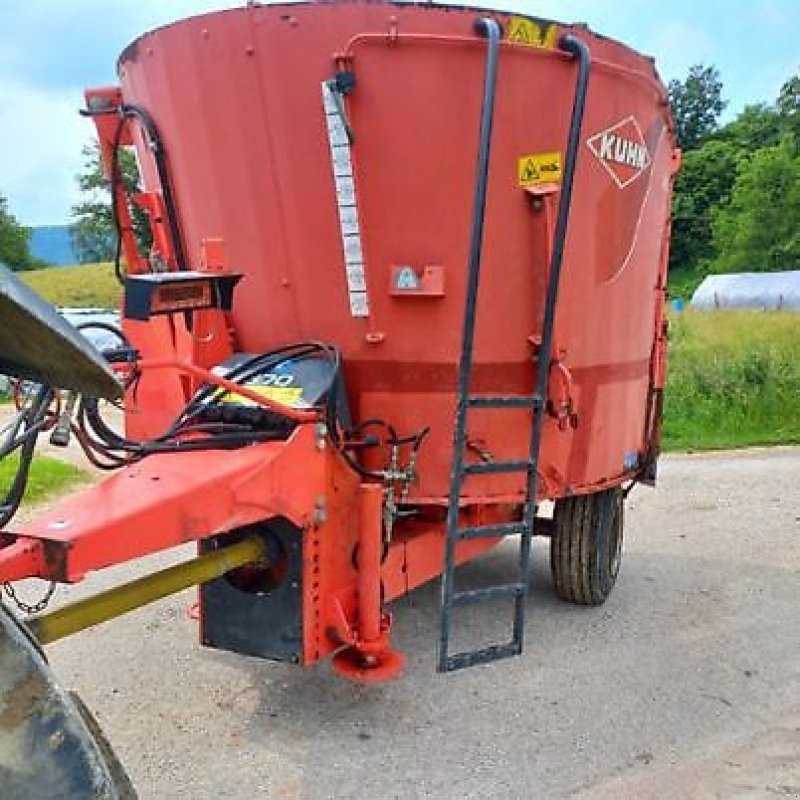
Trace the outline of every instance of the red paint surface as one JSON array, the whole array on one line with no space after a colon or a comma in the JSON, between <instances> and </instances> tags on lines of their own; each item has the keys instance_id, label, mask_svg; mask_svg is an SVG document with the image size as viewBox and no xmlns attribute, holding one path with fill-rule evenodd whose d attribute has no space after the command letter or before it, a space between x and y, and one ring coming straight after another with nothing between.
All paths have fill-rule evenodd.
<instances>
[{"instance_id":1,"label":"red paint surface","mask_svg":"<svg viewBox=\"0 0 800 800\"><path fill-rule=\"evenodd\" d=\"M477 11L348 2L243 8L189 19L142 36L120 58L120 77L125 101L140 103L154 116L165 142L189 262L199 264L203 239L222 238L231 268L244 273L232 317L238 349L255 352L302 339L327 340L343 349L351 403L358 418L385 417L404 433L431 426L431 435L421 454L417 498L446 495L455 401L452 378L458 358L486 43L472 31ZM651 371L628 368L651 360L666 259L661 240L668 213L674 145L662 88L650 61L617 43L567 26L590 46L593 62L557 318L557 339L567 370L587 377L575 380L574 398L579 428L560 432L553 419L544 433L543 471L558 475L556 492L585 490L601 481L622 478L626 456L645 452L645 408ZM548 224L516 181L517 159L526 154L564 150L576 72L574 62L557 52L504 42L501 49L476 350L476 371L484 391L527 392L534 376L528 337L540 331L548 249ZM351 317L320 84L335 74L334 53L351 55L357 86L345 101L356 139L352 149L371 314L366 320ZM648 148L648 168L621 190L586 141L629 117L635 118ZM497 459L518 455L526 424L524 415L474 414L471 430ZM432 264L442 266L445 296L433 299L392 296L390 277L397 264L421 270ZM472 478L464 491L476 497L511 493L522 485L514 476ZM508 15L492 13L508 29ZM634 170L619 167L627 181Z\"/></svg>"}]
</instances>

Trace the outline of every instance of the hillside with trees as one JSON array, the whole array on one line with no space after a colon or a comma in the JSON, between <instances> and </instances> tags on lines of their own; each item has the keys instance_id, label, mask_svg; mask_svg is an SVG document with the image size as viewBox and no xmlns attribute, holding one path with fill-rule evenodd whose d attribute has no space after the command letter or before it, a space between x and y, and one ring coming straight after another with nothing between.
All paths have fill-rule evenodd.
<instances>
[{"instance_id":1,"label":"hillside with trees","mask_svg":"<svg viewBox=\"0 0 800 800\"><path fill-rule=\"evenodd\" d=\"M747 106L729 123L719 126L719 118L725 107L722 85L716 68L696 64L684 81L671 81L669 91L679 141L683 151L683 165L676 182L673 209L673 233L670 263L671 281L678 294L686 293L708 272L771 271L800 269L800 75L787 80L774 102Z\"/></svg>"}]
</instances>

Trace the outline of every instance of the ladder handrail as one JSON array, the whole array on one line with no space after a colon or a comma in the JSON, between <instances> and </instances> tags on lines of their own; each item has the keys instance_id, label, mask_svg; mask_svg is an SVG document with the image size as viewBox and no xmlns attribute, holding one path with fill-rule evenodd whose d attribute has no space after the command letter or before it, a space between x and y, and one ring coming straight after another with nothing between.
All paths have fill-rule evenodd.
<instances>
[{"instance_id":1,"label":"ladder handrail","mask_svg":"<svg viewBox=\"0 0 800 800\"><path fill-rule=\"evenodd\" d=\"M458 395L447 516L447 532L454 530L458 526L459 500L462 474L468 405L468 398L472 366L476 310L482 250L489 165L495 104L498 60L501 31L499 24L491 18L483 17L476 20L475 30L488 39L480 129L467 278L467 287L457 391ZM440 623L439 670L445 672L447 664L447 645L449 638L449 609L454 589L453 575L455 551L455 541L448 534L445 549L445 562L442 580L442 611Z\"/></svg>"},{"instance_id":2,"label":"ladder handrail","mask_svg":"<svg viewBox=\"0 0 800 800\"><path fill-rule=\"evenodd\" d=\"M556 304L571 207L573 187L580 141L580 137L585 107L591 59L590 51L584 42L569 33L560 38L558 45L560 49L572 54L578 59L578 73L565 158L565 165L554 232L554 237L550 263L538 364L538 394L546 402L552 353Z\"/></svg>"},{"instance_id":3,"label":"ladder handrail","mask_svg":"<svg viewBox=\"0 0 800 800\"><path fill-rule=\"evenodd\" d=\"M591 58L589 49L581 40L569 33L560 38L558 47L578 58L578 72L565 157L565 166L554 233L554 237L549 268L540 348L537 361L537 387L535 395L540 400L533 414L529 452L532 463L527 476L526 499L523 522L528 535L523 536L520 543L519 570L520 578L526 587L525 593L515 607L514 626L514 639L519 641L520 653L523 647L525 606L530 567L530 553L535 523L539 457L548 395L554 333L556 307L566 239L568 230L574 180L580 145L580 138L585 108Z\"/></svg>"}]
</instances>

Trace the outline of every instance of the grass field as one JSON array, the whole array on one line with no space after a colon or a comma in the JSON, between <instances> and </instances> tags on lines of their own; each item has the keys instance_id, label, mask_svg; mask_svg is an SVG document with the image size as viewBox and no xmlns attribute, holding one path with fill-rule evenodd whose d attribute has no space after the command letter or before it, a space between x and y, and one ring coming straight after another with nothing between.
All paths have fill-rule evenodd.
<instances>
[{"instance_id":1,"label":"grass field","mask_svg":"<svg viewBox=\"0 0 800 800\"><path fill-rule=\"evenodd\" d=\"M49 268L18 273L20 277L47 300L56 306L79 307L95 307L112 309L118 307L121 295L121 287L115 278L112 264L100 263L66 267Z\"/></svg>"},{"instance_id":2,"label":"grass field","mask_svg":"<svg viewBox=\"0 0 800 800\"><path fill-rule=\"evenodd\" d=\"M800 443L800 313L724 312L696 312L688 311L671 317L668 383L665 396L664 445L670 450L725 448L764 444Z\"/></svg>"},{"instance_id":3,"label":"grass field","mask_svg":"<svg viewBox=\"0 0 800 800\"><path fill-rule=\"evenodd\" d=\"M90 477L88 473L70 464L51 458L37 454L34 458L30 472L29 480L24 500L25 504L41 502L86 482ZM16 457L11 456L0 461L0 494L4 495L15 475L18 461Z\"/></svg>"}]
</instances>

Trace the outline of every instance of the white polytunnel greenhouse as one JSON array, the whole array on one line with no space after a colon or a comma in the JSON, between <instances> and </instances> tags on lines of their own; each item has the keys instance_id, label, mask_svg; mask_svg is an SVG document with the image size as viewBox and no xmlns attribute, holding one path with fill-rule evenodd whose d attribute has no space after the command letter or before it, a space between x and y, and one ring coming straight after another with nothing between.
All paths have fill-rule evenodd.
<instances>
[{"instance_id":1,"label":"white polytunnel greenhouse","mask_svg":"<svg viewBox=\"0 0 800 800\"><path fill-rule=\"evenodd\" d=\"M800 270L794 271L720 274L707 276L693 294L690 304L692 308L704 310L725 309L780 310L800 311Z\"/></svg>"}]
</instances>

